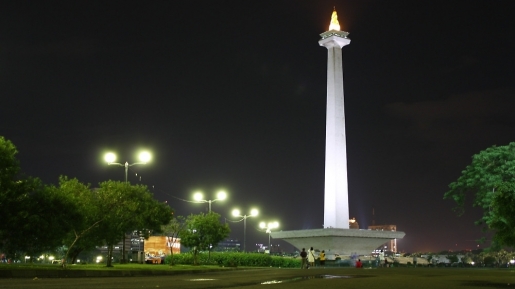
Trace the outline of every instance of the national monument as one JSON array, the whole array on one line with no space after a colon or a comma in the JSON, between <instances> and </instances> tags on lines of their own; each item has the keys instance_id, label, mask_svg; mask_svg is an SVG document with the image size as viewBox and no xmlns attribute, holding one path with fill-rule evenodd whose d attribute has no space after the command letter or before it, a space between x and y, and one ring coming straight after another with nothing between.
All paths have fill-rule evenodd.
<instances>
[{"instance_id":1,"label":"national monument","mask_svg":"<svg viewBox=\"0 0 515 289\"><path fill-rule=\"evenodd\" d=\"M282 239L299 249L313 247L320 250L325 250L327 254L336 253L343 255L349 255L355 253L362 255L369 254L382 244L392 239L402 239L406 233L398 231L385 231L354 229L349 229L349 216L347 170L346 138L345 131L343 71L342 66L342 48L350 44L349 33L341 30L337 17L336 9L332 14L329 30L321 34L320 46L326 47L328 51L327 74L327 90L325 174L324 211L324 228L316 229L272 232L271 237L278 239Z\"/></svg>"}]
</instances>

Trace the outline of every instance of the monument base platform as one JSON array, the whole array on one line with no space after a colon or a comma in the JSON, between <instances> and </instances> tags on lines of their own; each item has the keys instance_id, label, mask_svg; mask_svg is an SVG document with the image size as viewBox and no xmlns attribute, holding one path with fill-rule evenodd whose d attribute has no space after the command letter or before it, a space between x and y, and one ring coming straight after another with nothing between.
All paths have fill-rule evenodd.
<instances>
[{"instance_id":1,"label":"monument base platform","mask_svg":"<svg viewBox=\"0 0 515 289\"><path fill-rule=\"evenodd\" d=\"M281 239L289 243L299 249L306 248L306 250L312 247L319 250L325 250L326 254L352 255L350 254L368 255L381 245L393 239L401 239L405 236L405 232L397 231L365 230L357 229L330 228L321 229L301 230L271 232L271 237L275 239Z\"/></svg>"}]
</instances>

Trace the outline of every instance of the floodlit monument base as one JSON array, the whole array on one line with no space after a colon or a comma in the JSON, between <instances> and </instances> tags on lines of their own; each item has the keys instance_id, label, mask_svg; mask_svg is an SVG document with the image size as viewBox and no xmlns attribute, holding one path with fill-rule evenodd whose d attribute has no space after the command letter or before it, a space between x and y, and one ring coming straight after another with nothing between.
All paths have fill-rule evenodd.
<instances>
[{"instance_id":1,"label":"floodlit monument base","mask_svg":"<svg viewBox=\"0 0 515 289\"><path fill-rule=\"evenodd\" d=\"M319 250L325 250L326 255L337 254L347 256L354 254L363 255L369 255L376 249L383 244L393 239L402 239L406 233L399 231L361 230L357 229L325 228L325 229L300 230L271 232L271 237L275 239L281 239L289 243L298 249L306 248L306 250L312 247Z\"/></svg>"}]
</instances>

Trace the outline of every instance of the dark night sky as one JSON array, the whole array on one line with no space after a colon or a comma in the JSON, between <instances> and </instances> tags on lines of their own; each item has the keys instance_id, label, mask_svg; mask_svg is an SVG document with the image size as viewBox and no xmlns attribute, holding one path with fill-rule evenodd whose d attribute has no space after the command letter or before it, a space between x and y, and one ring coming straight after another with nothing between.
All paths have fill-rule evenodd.
<instances>
[{"instance_id":1,"label":"dark night sky","mask_svg":"<svg viewBox=\"0 0 515 289\"><path fill-rule=\"evenodd\" d=\"M118 153L120 162L136 162L135 152L142 147L153 151L154 158L149 165L130 167L129 180L152 186L157 199L167 200L180 216L200 212L208 206L180 201L201 188L210 199L219 188L226 188L230 200L213 203L213 210L228 218L232 209L238 206L245 214L254 206L260 208L260 217L247 219L247 249L255 243L268 243L267 235L257 229L259 221L279 220L282 230L322 228L323 218L326 80L327 49L318 45L319 34L327 30L334 5L343 30L350 32L351 44L343 49L350 217L356 217L362 229L373 223L372 209L375 208L375 224L394 224L407 236L398 242L399 249L406 252L474 249L482 231L472 223L480 217L477 211L469 209L461 218L452 213L453 202L442 198L448 186L470 162L472 155L493 145L504 145L515 140L515 62L514 5L509 1L212 1L207 4L189 1L9 1L0 7L0 133L17 146L23 172L55 184L61 174L95 185L107 179L123 180L123 168L104 165L101 157L107 149ZM233 238L243 239L243 223L231 224Z\"/></svg>"}]
</instances>

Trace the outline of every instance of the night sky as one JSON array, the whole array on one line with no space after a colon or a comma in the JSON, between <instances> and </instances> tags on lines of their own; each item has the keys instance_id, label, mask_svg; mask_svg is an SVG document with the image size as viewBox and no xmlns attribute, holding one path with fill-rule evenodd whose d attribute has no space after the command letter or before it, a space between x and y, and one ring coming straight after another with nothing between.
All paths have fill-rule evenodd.
<instances>
[{"instance_id":1,"label":"night sky","mask_svg":"<svg viewBox=\"0 0 515 289\"><path fill-rule=\"evenodd\" d=\"M0 7L0 134L16 145L23 172L54 184L62 174L95 186L104 180L124 180L124 169L104 164L102 157L107 150L117 152L120 162L137 162L136 153L143 148L153 151L152 163L130 167L129 181L148 185L158 200L167 201L179 216L206 211L208 205L186 202L196 190L204 190L207 199L214 199L217 190L223 188L230 194L227 201L213 203L213 210L230 220L233 207L248 214L253 206L260 209L260 217L247 219L247 248L254 248L254 243L268 243L268 235L257 228L260 221L278 220L282 230L323 228L327 49L318 45L319 34L327 30L334 5L342 28L350 33L351 44L343 49L350 217L355 217L362 228L374 224L394 224L407 235L397 243L401 252L475 249L482 229L474 224L481 212L470 207L461 218L452 213L453 201L442 199L450 183L457 179L474 154L493 145L505 145L514 140L515 118L515 6L509 1L276 1L210 1L205 4L193 1L12 1ZM232 238L243 239L243 222L230 224Z\"/></svg>"}]
</instances>

